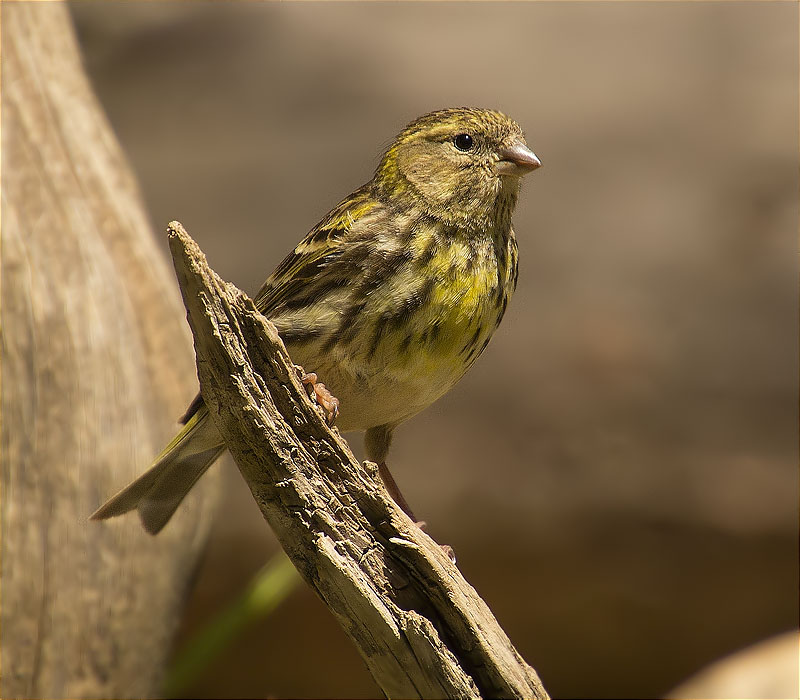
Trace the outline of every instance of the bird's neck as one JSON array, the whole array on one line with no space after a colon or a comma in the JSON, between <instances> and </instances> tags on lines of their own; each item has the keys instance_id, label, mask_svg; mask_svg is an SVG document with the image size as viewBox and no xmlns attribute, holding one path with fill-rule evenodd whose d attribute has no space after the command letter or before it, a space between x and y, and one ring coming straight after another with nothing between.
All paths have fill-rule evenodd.
<instances>
[{"instance_id":1,"label":"bird's neck","mask_svg":"<svg viewBox=\"0 0 800 700\"><path fill-rule=\"evenodd\" d=\"M501 186L493 197L483 201L473 201L467 204L453 202L450 206L428 200L420 196L415 197L413 208L424 213L428 218L445 227L459 229L465 236L490 234L495 238L504 239L510 233L512 215L517 202L519 187L518 183L508 183L512 186Z\"/></svg>"}]
</instances>

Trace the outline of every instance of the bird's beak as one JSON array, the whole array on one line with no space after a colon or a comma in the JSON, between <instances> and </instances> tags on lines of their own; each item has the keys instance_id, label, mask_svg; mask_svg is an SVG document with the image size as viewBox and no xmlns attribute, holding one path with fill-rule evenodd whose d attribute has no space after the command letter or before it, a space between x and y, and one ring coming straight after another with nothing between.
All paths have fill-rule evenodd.
<instances>
[{"instance_id":1,"label":"bird's beak","mask_svg":"<svg viewBox=\"0 0 800 700\"><path fill-rule=\"evenodd\" d=\"M542 166L541 162L538 158L520 139L508 146L505 146L498 150L498 155L499 159L495 167L498 174L520 177Z\"/></svg>"}]
</instances>

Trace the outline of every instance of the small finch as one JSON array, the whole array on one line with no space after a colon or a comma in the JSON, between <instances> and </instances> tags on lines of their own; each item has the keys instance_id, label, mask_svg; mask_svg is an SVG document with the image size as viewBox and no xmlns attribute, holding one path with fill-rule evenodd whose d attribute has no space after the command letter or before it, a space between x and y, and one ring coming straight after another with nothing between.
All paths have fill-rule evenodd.
<instances>
[{"instance_id":1,"label":"small finch","mask_svg":"<svg viewBox=\"0 0 800 700\"><path fill-rule=\"evenodd\" d=\"M412 519L416 520L385 465L394 429L449 391L481 354L501 321L517 282L517 246L511 222L523 175L542 165L526 144L520 126L499 111L467 108L434 111L408 124L383 155L374 176L326 215L280 264L255 297L256 307L275 324L293 361L314 373L306 375L320 402L342 431L365 430L365 457L377 463L387 490ZM137 508L145 529L154 535L162 529L193 485L226 448L199 395L183 417L184 427L155 460L150 469L93 513L92 519L105 519Z\"/></svg>"}]
</instances>

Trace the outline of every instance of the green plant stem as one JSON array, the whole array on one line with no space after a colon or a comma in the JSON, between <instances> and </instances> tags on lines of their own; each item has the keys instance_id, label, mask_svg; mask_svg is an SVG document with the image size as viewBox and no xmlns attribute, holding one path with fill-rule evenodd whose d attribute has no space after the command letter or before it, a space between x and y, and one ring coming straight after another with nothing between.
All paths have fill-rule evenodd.
<instances>
[{"instance_id":1,"label":"green plant stem","mask_svg":"<svg viewBox=\"0 0 800 700\"><path fill-rule=\"evenodd\" d=\"M164 692L167 697L179 697L219 654L223 651L248 627L268 616L291 592L300 581L297 570L282 552L273 557L257 574L240 596L220 612L186 643L177 654L168 671L164 686Z\"/></svg>"}]
</instances>

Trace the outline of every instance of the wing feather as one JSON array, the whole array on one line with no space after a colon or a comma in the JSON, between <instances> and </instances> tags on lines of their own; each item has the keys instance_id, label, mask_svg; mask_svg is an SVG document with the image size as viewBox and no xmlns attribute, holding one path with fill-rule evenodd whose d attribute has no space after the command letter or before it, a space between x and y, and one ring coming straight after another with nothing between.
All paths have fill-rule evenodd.
<instances>
[{"instance_id":1,"label":"wing feather","mask_svg":"<svg viewBox=\"0 0 800 700\"><path fill-rule=\"evenodd\" d=\"M366 215L379 204L371 195L369 185L364 185L343 201L321 220L279 265L263 285L254 299L257 309L269 317L277 308L291 304L293 300L302 299L305 294L309 284L319 277L322 270L340 257L347 235L354 223Z\"/></svg>"}]
</instances>

